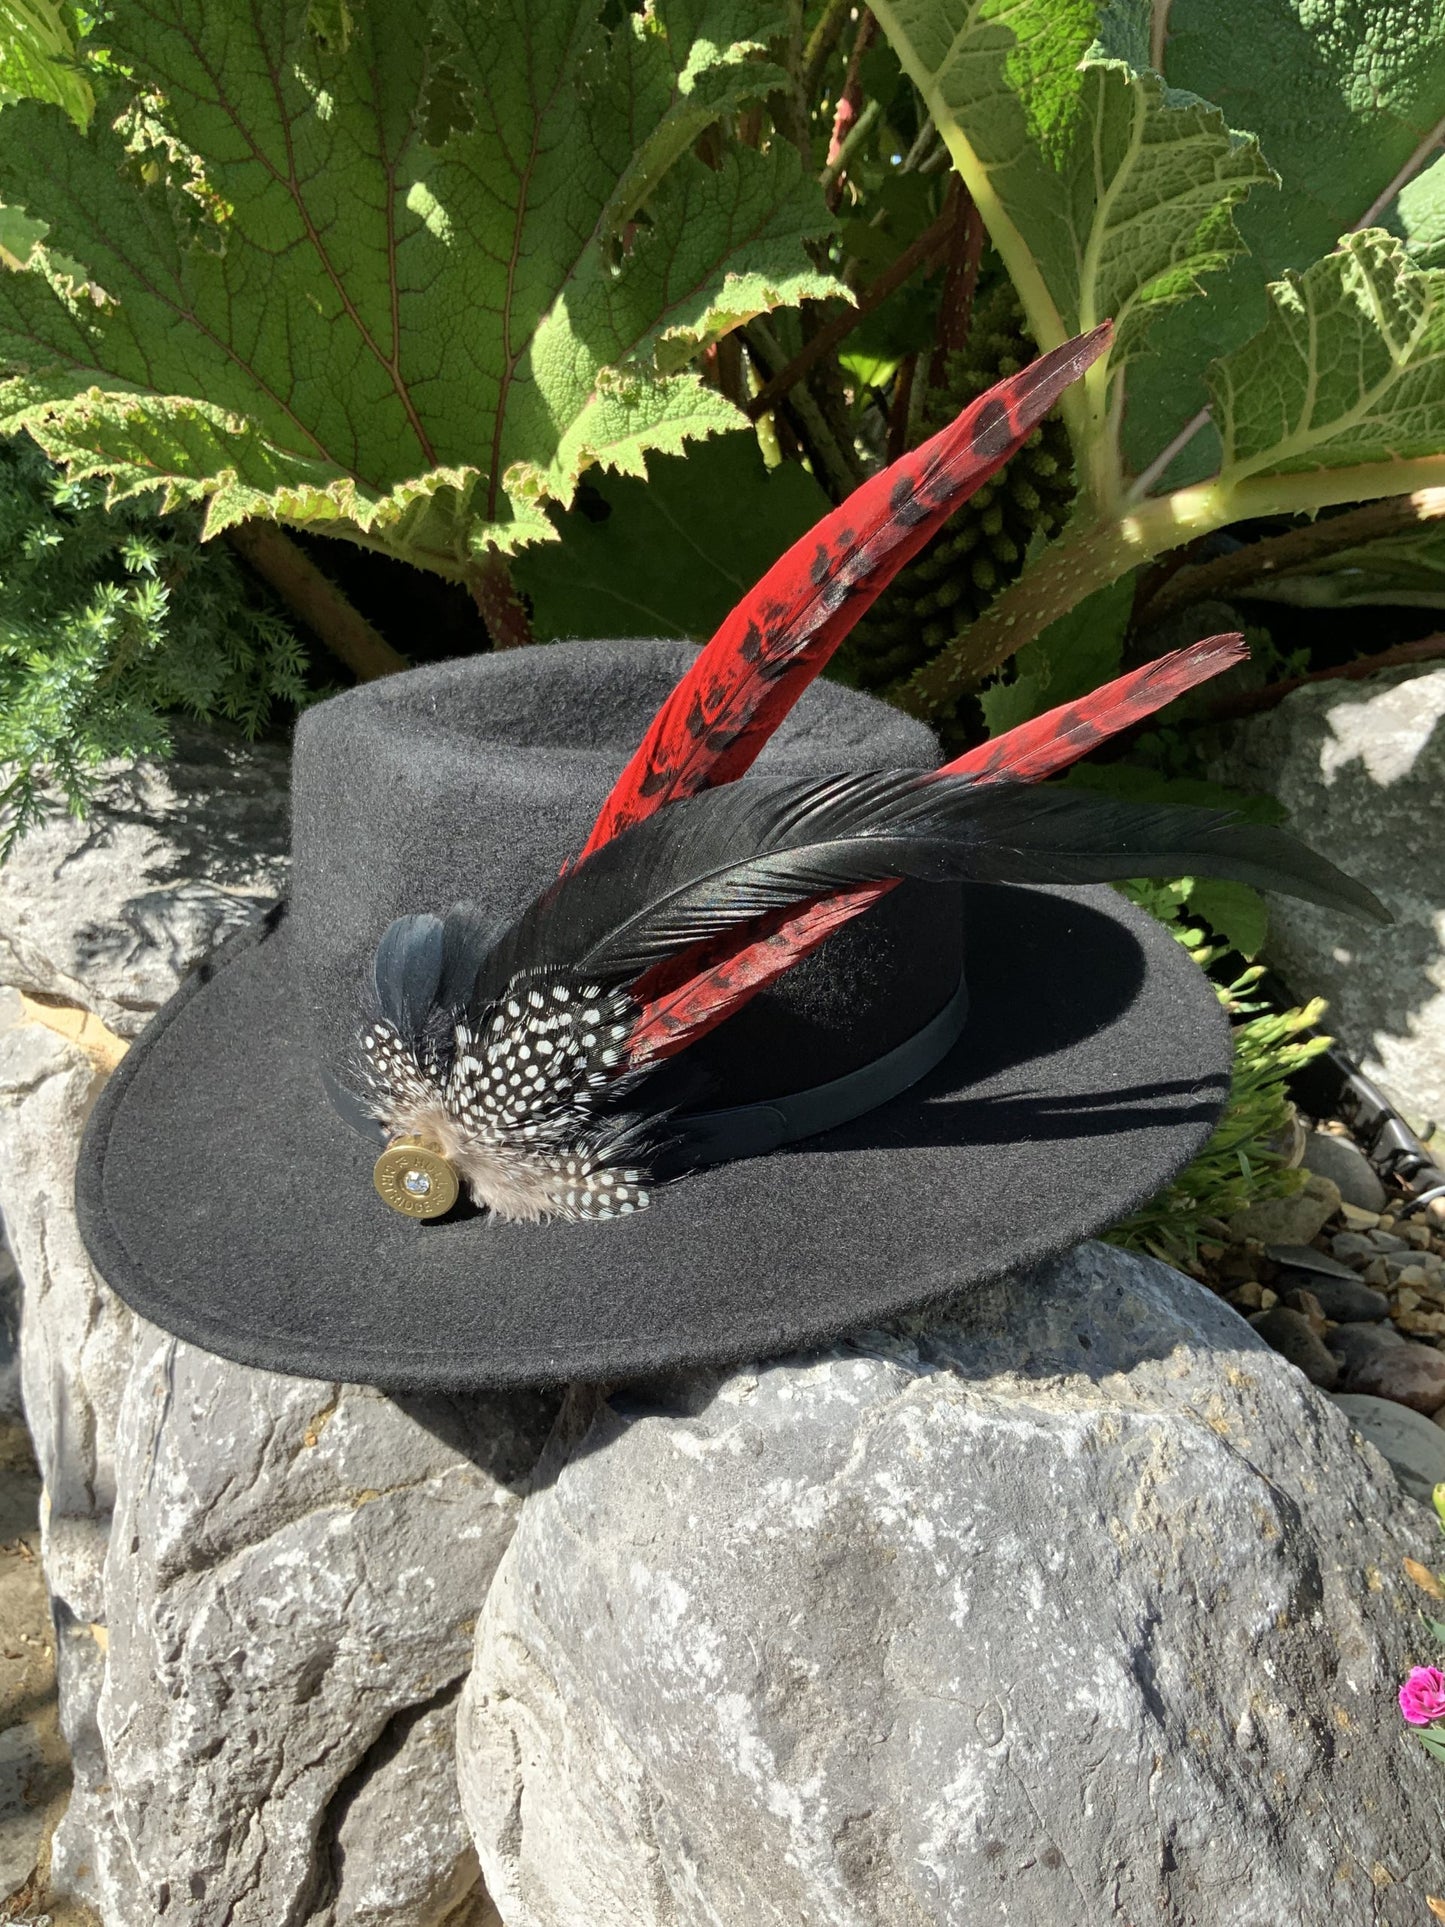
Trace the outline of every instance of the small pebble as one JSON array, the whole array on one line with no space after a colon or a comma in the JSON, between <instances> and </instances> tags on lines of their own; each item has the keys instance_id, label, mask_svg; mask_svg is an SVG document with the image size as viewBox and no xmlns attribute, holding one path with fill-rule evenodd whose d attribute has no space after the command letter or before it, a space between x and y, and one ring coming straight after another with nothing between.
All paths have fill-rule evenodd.
<instances>
[{"instance_id":1,"label":"small pebble","mask_svg":"<svg viewBox=\"0 0 1445 1927\"><path fill-rule=\"evenodd\" d=\"M1425 1251L1429 1249L1431 1240L1428 1228L1417 1219L1402 1219L1394 1226L1394 1233L1417 1251Z\"/></svg>"},{"instance_id":2,"label":"small pebble","mask_svg":"<svg viewBox=\"0 0 1445 1927\"><path fill-rule=\"evenodd\" d=\"M1419 1265L1411 1264L1402 1267L1395 1275L1396 1288L1417 1293L1429 1289L1429 1279L1423 1268Z\"/></svg>"},{"instance_id":3,"label":"small pebble","mask_svg":"<svg viewBox=\"0 0 1445 1927\"><path fill-rule=\"evenodd\" d=\"M1341 1388L1391 1399L1431 1416L1445 1403L1445 1354L1426 1344L1406 1340L1391 1345L1362 1348L1345 1360ZM1336 1340L1345 1330L1356 1331L1373 1328L1343 1327L1331 1337Z\"/></svg>"},{"instance_id":4,"label":"small pebble","mask_svg":"<svg viewBox=\"0 0 1445 1927\"><path fill-rule=\"evenodd\" d=\"M1381 1287L1390 1283L1390 1275L1386 1260L1381 1257L1376 1257L1368 1264L1362 1275L1365 1284L1374 1287Z\"/></svg>"},{"instance_id":5,"label":"small pebble","mask_svg":"<svg viewBox=\"0 0 1445 1927\"><path fill-rule=\"evenodd\" d=\"M1326 1314L1320 1300L1310 1288L1296 1287L1283 1294L1283 1303L1289 1308L1298 1312L1306 1318L1316 1335L1323 1336L1327 1323Z\"/></svg>"},{"instance_id":6,"label":"small pebble","mask_svg":"<svg viewBox=\"0 0 1445 1927\"><path fill-rule=\"evenodd\" d=\"M1309 1172L1301 1191L1289 1198L1260 1200L1229 1219L1230 1234L1235 1241L1256 1240L1264 1242L1309 1244L1340 1209L1341 1197L1338 1187L1328 1179Z\"/></svg>"},{"instance_id":7,"label":"small pebble","mask_svg":"<svg viewBox=\"0 0 1445 1927\"><path fill-rule=\"evenodd\" d=\"M1342 1214L1355 1209L1366 1214L1379 1212L1387 1201L1384 1186L1365 1154L1349 1137L1308 1131L1304 1137L1301 1161L1307 1170L1335 1183L1342 1197Z\"/></svg>"},{"instance_id":8,"label":"small pebble","mask_svg":"<svg viewBox=\"0 0 1445 1927\"><path fill-rule=\"evenodd\" d=\"M1355 1276L1351 1270L1327 1253L1313 1246L1270 1244L1265 1249L1266 1258L1287 1270L1317 1274L1350 1280Z\"/></svg>"},{"instance_id":9,"label":"small pebble","mask_svg":"<svg viewBox=\"0 0 1445 1927\"><path fill-rule=\"evenodd\" d=\"M1330 1250L1335 1257L1355 1269L1361 1269L1378 1255L1375 1247L1371 1242L1368 1233L1346 1232L1337 1234L1331 1239Z\"/></svg>"},{"instance_id":10,"label":"small pebble","mask_svg":"<svg viewBox=\"0 0 1445 1927\"><path fill-rule=\"evenodd\" d=\"M1286 1272L1280 1282L1285 1286L1284 1303L1295 1306L1295 1291L1308 1296L1318 1305L1324 1318L1343 1323L1383 1320L1390 1315L1389 1301L1383 1294L1351 1275L1342 1278Z\"/></svg>"},{"instance_id":11,"label":"small pebble","mask_svg":"<svg viewBox=\"0 0 1445 1927\"><path fill-rule=\"evenodd\" d=\"M1388 1254L1402 1252L1409 1248L1404 1239L1391 1232L1380 1230L1374 1230L1364 1234L1374 1250Z\"/></svg>"},{"instance_id":12,"label":"small pebble","mask_svg":"<svg viewBox=\"0 0 1445 1927\"><path fill-rule=\"evenodd\" d=\"M1244 1312L1256 1311L1268 1308L1265 1301L1275 1302L1276 1294L1264 1287L1256 1280L1247 1280L1233 1287L1227 1294L1227 1303Z\"/></svg>"},{"instance_id":13,"label":"small pebble","mask_svg":"<svg viewBox=\"0 0 1445 1927\"><path fill-rule=\"evenodd\" d=\"M1359 1207L1347 1201L1342 1203L1338 1216L1348 1230L1362 1231L1377 1228L1380 1221L1378 1211Z\"/></svg>"},{"instance_id":14,"label":"small pebble","mask_svg":"<svg viewBox=\"0 0 1445 1927\"><path fill-rule=\"evenodd\" d=\"M1376 1356L1382 1351L1398 1349L1409 1342L1389 1323L1354 1323L1337 1325L1327 1336L1327 1345L1347 1368L1362 1360Z\"/></svg>"},{"instance_id":15,"label":"small pebble","mask_svg":"<svg viewBox=\"0 0 1445 1927\"><path fill-rule=\"evenodd\" d=\"M1254 1314L1249 1321L1262 1338L1280 1355L1303 1372L1312 1382L1327 1390L1333 1388L1340 1380L1340 1364L1323 1340L1312 1328L1308 1318L1297 1310L1278 1305L1270 1309ZM1445 1381L1445 1356L1432 1354L1438 1361ZM1445 1403L1445 1386L1436 1403Z\"/></svg>"},{"instance_id":16,"label":"small pebble","mask_svg":"<svg viewBox=\"0 0 1445 1927\"><path fill-rule=\"evenodd\" d=\"M1439 1337L1445 1335L1445 1313L1437 1310L1420 1310L1410 1309L1397 1311L1394 1321L1401 1329L1415 1335Z\"/></svg>"}]
</instances>

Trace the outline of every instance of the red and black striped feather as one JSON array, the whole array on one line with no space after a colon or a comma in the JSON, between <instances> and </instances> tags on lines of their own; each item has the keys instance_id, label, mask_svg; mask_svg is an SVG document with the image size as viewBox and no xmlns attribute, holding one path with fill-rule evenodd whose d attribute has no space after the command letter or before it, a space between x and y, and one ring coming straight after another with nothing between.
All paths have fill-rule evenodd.
<instances>
[{"instance_id":1,"label":"red and black striped feather","mask_svg":"<svg viewBox=\"0 0 1445 1927\"><path fill-rule=\"evenodd\" d=\"M1112 335L1107 323L1051 352L989 390L945 429L866 482L780 558L728 617L660 708L601 811L582 855L587 856L664 805L740 776L867 608L955 510L1017 450L1066 388L1106 350Z\"/></svg>"},{"instance_id":2,"label":"red and black striped feather","mask_svg":"<svg viewBox=\"0 0 1445 1927\"><path fill-rule=\"evenodd\" d=\"M674 958L638 981L633 994L641 1009L629 1039L629 1052L637 1062L661 1060L696 1042L823 943L838 927L867 910L898 883L894 879L862 886L783 912L685 957ZM969 777L975 782L1037 782L1060 772L1107 739L1137 724L1200 683L1244 660L1249 650L1240 634L1224 634L1190 645L1115 680L1081 699L1058 707L955 759L936 774Z\"/></svg>"}]
</instances>

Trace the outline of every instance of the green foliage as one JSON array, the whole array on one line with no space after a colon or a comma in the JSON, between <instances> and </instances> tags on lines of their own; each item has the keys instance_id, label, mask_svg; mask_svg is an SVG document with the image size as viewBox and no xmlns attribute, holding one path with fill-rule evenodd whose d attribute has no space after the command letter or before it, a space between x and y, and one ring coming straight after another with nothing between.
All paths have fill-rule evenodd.
<instances>
[{"instance_id":1,"label":"green foliage","mask_svg":"<svg viewBox=\"0 0 1445 1927\"><path fill-rule=\"evenodd\" d=\"M1002 589L1022 572L1032 545L1055 535L1064 524L1075 490L1068 436L1061 419L1051 415L1000 472L964 504L879 599L853 631L840 653L839 672L858 687L883 691L921 665L971 623ZM912 440L915 445L937 431L987 388L1022 367L1036 352L1011 283L1002 278L974 305L966 346L946 356L942 384L927 387Z\"/></svg>"},{"instance_id":2,"label":"green foliage","mask_svg":"<svg viewBox=\"0 0 1445 1927\"><path fill-rule=\"evenodd\" d=\"M1219 110L1201 99L1170 93L1156 74L1139 70L1101 41L1101 30L1138 61L1149 43L1119 30L1134 23L1138 8L1102 9L1091 0L881 0L875 11L909 74L920 89L1020 294L1032 332L1045 349L1112 316L1117 328L1116 348L1064 402L1086 491L1103 495L1109 481L1095 455L1121 405L1127 364L1148 349L1152 327L1164 310L1196 293L1202 276L1221 267L1240 246L1231 211L1251 185L1271 177L1254 139L1233 135Z\"/></svg>"},{"instance_id":3,"label":"green foliage","mask_svg":"<svg viewBox=\"0 0 1445 1927\"><path fill-rule=\"evenodd\" d=\"M1286 1137L1291 1116L1287 1080L1331 1042L1314 1031L1325 1009L1322 1001L1281 1013L1249 1000L1263 970L1253 966L1218 993L1233 1023L1234 1058L1229 1103L1204 1150L1169 1187L1105 1235L1109 1240L1130 1249L1145 1250L1172 1263L1194 1263L1207 1220L1225 1220L1259 1199L1291 1195L1300 1187L1301 1173L1287 1168L1279 1149ZM1208 964L1223 953L1195 917L1194 887L1187 882L1127 887L1126 893L1171 925L1172 933L1201 963Z\"/></svg>"},{"instance_id":4,"label":"green foliage","mask_svg":"<svg viewBox=\"0 0 1445 1927\"><path fill-rule=\"evenodd\" d=\"M80 128L86 127L94 107L93 90L77 59L77 49L82 30L79 10L64 0L0 0L0 103L17 97L48 101L61 107Z\"/></svg>"},{"instance_id":5,"label":"green foliage","mask_svg":"<svg viewBox=\"0 0 1445 1927\"><path fill-rule=\"evenodd\" d=\"M1437 5L1395 0L1361 7L1356 0L1171 0L1163 64L1169 81L1217 104L1232 127L1251 129L1280 180L1279 192L1254 192L1234 215L1245 249L1212 281L1207 301L1185 304L1165 320L1156 335L1157 359L1131 371L1124 445L1140 469L1208 402L1204 375L1210 361L1256 334L1267 314L1266 283L1318 260L1348 231L1375 221L1395 227L1415 184L1408 185L1390 215L1380 198L1393 180L1418 160L1445 108L1445 22ZM1173 486L1205 478L1219 463L1215 425L1206 420L1167 473ZM1416 265L1437 266L1420 252Z\"/></svg>"},{"instance_id":6,"label":"green foliage","mask_svg":"<svg viewBox=\"0 0 1445 1927\"><path fill-rule=\"evenodd\" d=\"M830 502L810 473L795 462L767 470L753 433L729 434L698 445L687 457L653 456L646 479L601 476L572 510L555 518L559 542L529 549L514 562L514 579L531 600L534 632L542 640L573 636L706 637L777 557L829 510Z\"/></svg>"},{"instance_id":7,"label":"green foliage","mask_svg":"<svg viewBox=\"0 0 1445 1927\"><path fill-rule=\"evenodd\" d=\"M1402 243L1375 232L1345 237L1337 250L1304 272L1271 286L1269 315L1261 332L1210 370L1214 417L1223 447L1224 470L1237 486L1248 481L1433 459L1445 465L1445 272L1413 270Z\"/></svg>"},{"instance_id":8,"label":"green foliage","mask_svg":"<svg viewBox=\"0 0 1445 1927\"><path fill-rule=\"evenodd\" d=\"M730 146L711 167L687 149L701 126L778 84L760 42L778 23L748 0L666 0L605 27L597 0L445 0L406 9L371 3L345 11L345 32L315 33L308 0L134 0L105 22L118 81L85 139L54 108L26 101L7 110L0 140L0 195L49 224L50 242L84 265L90 285L76 286L37 248L26 271L0 276L0 357L15 371L0 400L0 426L27 429L76 475L106 474L118 499L162 486L168 499L206 499L208 535L253 515L340 532L469 582L484 558L551 535L543 501L569 501L581 472L595 464L640 476L648 449L670 451L739 422L737 407L687 366L707 343L771 307L835 288L806 251L830 217L791 145Z\"/></svg>"},{"instance_id":9,"label":"green foliage","mask_svg":"<svg viewBox=\"0 0 1445 1927\"><path fill-rule=\"evenodd\" d=\"M1081 488L1071 525L973 627L917 673L906 701L923 714L947 709L959 693L1093 592L1169 547L1246 517L1301 512L1445 482L1445 364L1441 357L1438 183L1408 178L1429 158L1445 108L1445 11L1398 0L1363 10L1346 0L1184 0L1165 10L1134 0L881 0L878 18L932 113L1020 296L1029 329L1044 348L1112 313L1117 344L1063 400ZM1395 225L1406 238L1345 231L1369 221Z\"/></svg>"},{"instance_id":10,"label":"green foliage","mask_svg":"<svg viewBox=\"0 0 1445 1927\"><path fill-rule=\"evenodd\" d=\"M990 735L998 735L1050 709L1091 691L1120 673L1123 643L1133 602L1133 581L1126 577L1099 590L1055 622L1013 657L1011 678L997 681L981 694L981 705Z\"/></svg>"},{"instance_id":11,"label":"green foliage","mask_svg":"<svg viewBox=\"0 0 1445 1927\"><path fill-rule=\"evenodd\" d=\"M107 513L95 484L68 482L30 443L0 441L0 765L6 766L0 797L0 859L57 794L79 815L104 761L167 752L166 712L182 711L201 719L226 719L254 736L277 709L305 702L304 652L285 619L257 600L227 547L199 545L199 515L187 509L159 518L133 505Z\"/></svg>"},{"instance_id":12,"label":"green foliage","mask_svg":"<svg viewBox=\"0 0 1445 1927\"><path fill-rule=\"evenodd\" d=\"M1445 158L1441 158L1403 187L1396 201L1388 227L1405 239L1412 259L1421 267L1445 267Z\"/></svg>"}]
</instances>

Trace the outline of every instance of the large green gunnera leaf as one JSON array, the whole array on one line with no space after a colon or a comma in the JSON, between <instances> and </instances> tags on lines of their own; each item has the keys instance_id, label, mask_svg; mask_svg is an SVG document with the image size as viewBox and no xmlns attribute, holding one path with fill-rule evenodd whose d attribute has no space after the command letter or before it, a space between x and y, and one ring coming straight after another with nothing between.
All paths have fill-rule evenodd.
<instances>
[{"instance_id":1,"label":"large green gunnera leaf","mask_svg":"<svg viewBox=\"0 0 1445 1927\"><path fill-rule=\"evenodd\" d=\"M1262 332L1210 370L1213 410L1225 452L1221 482L1228 489L1321 472L1346 471L1331 500L1349 491L1349 471L1369 467L1374 473L1358 494L1382 494L1419 485L1423 477L1405 466L1445 460L1445 271L1411 269L1403 244L1377 230L1347 237L1334 254L1270 287L1270 312Z\"/></svg>"},{"instance_id":2,"label":"large green gunnera leaf","mask_svg":"<svg viewBox=\"0 0 1445 1927\"><path fill-rule=\"evenodd\" d=\"M1406 238L1411 256L1418 266L1445 267L1445 157L1441 157L1408 184L1398 195L1387 224Z\"/></svg>"},{"instance_id":3,"label":"large green gunnera leaf","mask_svg":"<svg viewBox=\"0 0 1445 1927\"><path fill-rule=\"evenodd\" d=\"M0 0L0 104L14 98L32 98L50 101L62 107L80 127L86 126L94 105L93 92L75 57L80 28L77 9L65 0Z\"/></svg>"},{"instance_id":4,"label":"large green gunnera leaf","mask_svg":"<svg viewBox=\"0 0 1445 1927\"><path fill-rule=\"evenodd\" d=\"M1232 134L1218 110L1109 55L1113 44L1132 45L1127 7L1108 15L1092 0L879 0L874 9L908 72L919 86L1012 277L1039 345L1044 349L1111 316L1117 325L1116 349L1063 399L1079 456L1086 497L1104 507L1120 492L1112 425L1122 405L1122 380L1128 363L1145 349L1156 317L1198 291L1200 277L1222 266L1239 246L1231 209L1255 182L1270 179L1270 170L1252 140ZM1107 17L1115 24L1108 47L1098 39Z\"/></svg>"},{"instance_id":5,"label":"large green gunnera leaf","mask_svg":"<svg viewBox=\"0 0 1445 1927\"><path fill-rule=\"evenodd\" d=\"M435 8L369 3L344 10L344 30L319 39L308 0L129 0L106 20L106 41L131 93L107 101L84 139L53 109L21 102L0 119L0 196L48 223L50 243L85 267L81 285L37 249L26 271L0 274L0 357L13 375L0 397L0 428L24 428L79 473L107 473L121 496L164 485L175 496L208 497L208 532L255 514L331 528L464 578L483 553L551 536L543 501L566 502L589 465L643 474L644 456L738 424L738 411L687 366L704 344L758 312L835 290L811 265L804 242L830 225L823 199L791 150L730 149L714 170L688 148L699 124L777 79L757 50L772 20L748 0L665 0L608 28L600 0L439 0Z\"/></svg>"},{"instance_id":6,"label":"large green gunnera leaf","mask_svg":"<svg viewBox=\"0 0 1445 1927\"><path fill-rule=\"evenodd\" d=\"M1246 250L1213 282L1207 301L1178 309L1160 324L1153 354L1131 373L1124 448L1134 467L1143 469L1206 401L1205 370L1210 359L1239 345L1265 324L1267 283L1320 258L1346 232L1381 221L1409 235L1420 265L1441 265L1427 245L1439 233L1442 174L1432 194L1412 180L1398 197L1397 212L1384 221L1393 185L1428 158L1445 118L1445 6L1438 0L1156 0L1152 55L1169 82L1215 102L1232 127L1250 129L1280 180L1280 191L1252 194L1236 218ZM1181 485L1210 473L1220 458L1217 438L1207 424L1159 480Z\"/></svg>"},{"instance_id":7,"label":"large green gunnera leaf","mask_svg":"<svg viewBox=\"0 0 1445 1927\"><path fill-rule=\"evenodd\" d=\"M515 581L531 600L534 632L540 640L577 636L705 638L783 552L828 513L832 502L810 472L792 461L767 470L755 434L747 430L699 444L684 457L651 457L646 481L625 475L601 479L586 500L557 518L559 542L527 551L515 564Z\"/></svg>"}]
</instances>

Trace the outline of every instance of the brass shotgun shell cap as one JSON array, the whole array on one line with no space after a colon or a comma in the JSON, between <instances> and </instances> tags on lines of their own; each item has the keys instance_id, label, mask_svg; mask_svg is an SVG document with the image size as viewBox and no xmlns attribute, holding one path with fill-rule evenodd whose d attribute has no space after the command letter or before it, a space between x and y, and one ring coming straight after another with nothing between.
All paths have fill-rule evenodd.
<instances>
[{"instance_id":1,"label":"brass shotgun shell cap","mask_svg":"<svg viewBox=\"0 0 1445 1927\"><path fill-rule=\"evenodd\" d=\"M376 1160L373 1173L374 1186L385 1203L400 1214L424 1220L442 1217L455 1205L460 1191L458 1175L442 1153L418 1139L405 1137L392 1140Z\"/></svg>"}]
</instances>

